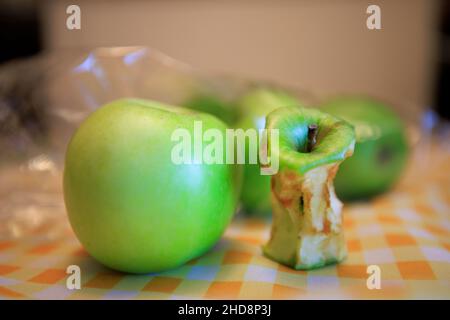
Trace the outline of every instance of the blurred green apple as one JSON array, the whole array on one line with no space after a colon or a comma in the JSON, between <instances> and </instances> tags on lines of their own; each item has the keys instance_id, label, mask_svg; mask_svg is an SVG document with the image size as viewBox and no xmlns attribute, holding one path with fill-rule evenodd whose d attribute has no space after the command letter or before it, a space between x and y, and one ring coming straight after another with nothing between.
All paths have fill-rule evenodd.
<instances>
[{"instance_id":1,"label":"blurred green apple","mask_svg":"<svg viewBox=\"0 0 450 320\"><path fill-rule=\"evenodd\" d=\"M386 191L398 180L405 166L408 153L408 144L403 123L388 105L371 98L359 96L342 96L330 100L322 104L320 109L333 115L340 117L354 125L356 133L356 143L354 155L342 164L335 180L335 186L338 197L344 200L351 200L366 199Z\"/></svg>"},{"instance_id":2,"label":"blurred green apple","mask_svg":"<svg viewBox=\"0 0 450 320\"><path fill-rule=\"evenodd\" d=\"M140 273L158 272L179 266L209 250L219 239L233 216L237 200L236 175L235 166L219 164L175 164L171 158L174 144L170 137L175 129L184 128L190 132L194 130L194 121L202 121L203 129L214 128L224 132L227 125L213 116L182 108L169 106L153 101L126 99L110 103L97 110L84 121L73 136L66 154L64 174L64 198L70 222L78 238L88 252L100 262L111 268L125 272Z\"/></svg>"},{"instance_id":3,"label":"blurred green apple","mask_svg":"<svg viewBox=\"0 0 450 320\"><path fill-rule=\"evenodd\" d=\"M198 94L194 95L183 103L183 107L202 112L211 114L215 116L223 121L229 125L233 124L236 120L235 108L233 108L232 103L225 101L218 96L213 94Z\"/></svg>"},{"instance_id":4,"label":"blurred green apple","mask_svg":"<svg viewBox=\"0 0 450 320\"><path fill-rule=\"evenodd\" d=\"M251 90L242 96L237 103L237 109L239 113L239 119L234 127L238 128L247 129L253 128L258 129L264 129L266 124L266 115L276 109L281 107L300 106L301 104L298 99L286 92L279 89L264 87L259 87ZM270 192L270 176L261 175L259 164L245 164L244 169L244 177L241 198L242 205L245 212L262 216L270 216L271 211ZM246 147L248 153L248 141Z\"/></svg>"}]
</instances>

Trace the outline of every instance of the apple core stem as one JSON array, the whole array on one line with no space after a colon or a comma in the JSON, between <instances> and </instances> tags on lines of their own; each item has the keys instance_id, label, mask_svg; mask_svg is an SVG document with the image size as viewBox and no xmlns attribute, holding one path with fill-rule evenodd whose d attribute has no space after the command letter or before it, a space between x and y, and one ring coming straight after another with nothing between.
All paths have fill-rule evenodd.
<instances>
[{"instance_id":1,"label":"apple core stem","mask_svg":"<svg viewBox=\"0 0 450 320\"><path fill-rule=\"evenodd\" d=\"M311 152L313 148L316 143L316 141L318 130L318 126L315 124L310 124L308 127L308 139L307 148L307 152Z\"/></svg>"}]
</instances>

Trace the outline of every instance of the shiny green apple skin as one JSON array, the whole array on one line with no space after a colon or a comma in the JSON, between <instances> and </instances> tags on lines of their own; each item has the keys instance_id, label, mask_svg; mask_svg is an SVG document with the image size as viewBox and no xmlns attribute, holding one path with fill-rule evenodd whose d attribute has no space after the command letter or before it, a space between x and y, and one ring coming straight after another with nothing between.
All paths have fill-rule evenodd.
<instances>
[{"instance_id":1,"label":"shiny green apple skin","mask_svg":"<svg viewBox=\"0 0 450 320\"><path fill-rule=\"evenodd\" d=\"M235 186L236 173L233 166L218 164L174 164L171 160L171 150L174 144L171 140L171 133L177 128L186 128L192 132L194 119L203 121L203 130L214 128L225 130L225 124L213 116L194 112L183 108L172 107L151 101L126 99L113 102L102 107L89 116L76 131L69 145L66 155L64 174L64 198L70 222L78 238L88 252L99 261L110 268L129 273L144 273L157 272L177 267L209 250L219 239L233 216L238 196Z\"/></svg>"},{"instance_id":2,"label":"shiny green apple skin","mask_svg":"<svg viewBox=\"0 0 450 320\"><path fill-rule=\"evenodd\" d=\"M335 179L335 185L337 196L343 200L360 200L369 198L389 190L401 176L407 160L408 152L408 144L404 126L401 120L392 110L389 106L372 98L359 96L342 96L327 101L321 106L321 110L342 118L355 126L356 136L356 143L354 155L342 163Z\"/></svg>"},{"instance_id":3,"label":"shiny green apple skin","mask_svg":"<svg viewBox=\"0 0 450 320\"><path fill-rule=\"evenodd\" d=\"M239 120L235 126L237 128L248 129L252 128L261 129L265 128L267 114L281 107L301 106L300 100L286 92L279 89L260 87L250 91L240 98L236 105L239 112ZM245 164L241 200L242 205L245 212L253 215L269 217L271 213L270 188L270 176L261 175L259 164ZM248 144L246 148L248 153Z\"/></svg>"}]
</instances>

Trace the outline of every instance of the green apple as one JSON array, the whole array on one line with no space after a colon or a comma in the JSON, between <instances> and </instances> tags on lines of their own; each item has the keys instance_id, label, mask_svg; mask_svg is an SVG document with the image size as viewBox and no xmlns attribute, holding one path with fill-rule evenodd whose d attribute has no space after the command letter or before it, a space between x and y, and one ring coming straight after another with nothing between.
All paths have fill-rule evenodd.
<instances>
[{"instance_id":1,"label":"green apple","mask_svg":"<svg viewBox=\"0 0 450 320\"><path fill-rule=\"evenodd\" d=\"M97 110L84 121L73 136L67 150L64 171L64 198L70 222L76 235L87 251L100 262L113 269L133 273L145 273L162 271L179 266L209 250L219 239L230 221L235 210L238 195L234 184L236 177L235 166L219 164L177 164L172 161L173 142L171 136L174 130L182 128L192 133L195 121L201 121L204 129L213 128L224 132L226 125L213 116L182 108L169 106L153 101L126 99L110 103Z\"/></svg>"},{"instance_id":2,"label":"green apple","mask_svg":"<svg viewBox=\"0 0 450 320\"><path fill-rule=\"evenodd\" d=\"M211 94L198 94L194 95L183 103L183 107L184 107L202 112L211 114L215 116L223 121L229 125L233 124L236 120L236 114L235 109L231 103L226 101L222 99L217 95Z\"/></svg>"},{"instance_id":3,"label":"green apple","mask_svg":"<svg viewBox=\"0 0 450 320\"><path fill-rule=\"evenodd\" d=\"M264 129L265 125L266 115L277 108L291 106L300 106L301 104L298 99L286 92L279 89L264 87L259 87L251 90L241 97L237 103L237 107L239 114L239 119L235 128L249 129L253 128L258 129ZM246 164L244 167L244 177L241 198L242 205L245 212L262 216L269 216L271 211L270 196L270 176L261 175L259 165L257 164ZM246 147L248 151L248 143Z\"/></svg>"},{"instance_id":4,"label":"green apple","mask_svg":"<svg viewBox=\"0 0 450 320\"><path fill-rule=\"evenodd\" d=\"M336 196L333 187L333 180L340 164L353 153L355 138L353 127L345 121L315 109L297 108L280 108L268 114L266 129L279 131L279 147L271 150L270 158L277 157L279 161L279 171L271 178L271 190L273 213L272 226L270 239L263 249L265 255L281 263L296 269L312 269L343 260L346 255L346 247L342 227L341 203ZM273 143L271 134L268 138L268 145Z\"/></svg>"},{"instance_id":5,"label":"green apple","mask_svg":"<svg viewBox=\"0 0 450 320\"><path fill-rule=\"evenodd\" d=\"M342 118L354 125L356 133L356 141L355 152L352 158L343 163L335 180L336 191L339 197L345 200L365 199L384 192L393 186L400 176L405 166L408 153L408 145L404 127L402 121L392 110L389 106L372 98L356 96L343 96L326 101L321 107L322 110Z\"/></svg>"}]
</instances>

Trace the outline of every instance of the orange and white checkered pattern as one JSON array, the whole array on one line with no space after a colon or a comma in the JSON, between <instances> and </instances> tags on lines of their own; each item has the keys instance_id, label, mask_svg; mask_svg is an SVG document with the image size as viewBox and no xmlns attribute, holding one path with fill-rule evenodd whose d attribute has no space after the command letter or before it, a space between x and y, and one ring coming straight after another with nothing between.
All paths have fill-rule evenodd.
<instances>
[{"instance_id":1,"label":"orange and white checkered pattern","mask_svg":"<svg viewBox=\"0 0 450 320\"><path fill-rule=\"evenodd\" d=\"M61 226L64 236L52 240L45 234L38 231L20 240L0 241L0 299L131 299L260 299L359 298L407 299L426 298L450 299L450 160L447 153L443 160L424 170L412 165L407 176L395 190L370 202L347 205L344 210L344 225L349 251L348 258L341 264L310 271L295 271L268 259L261 254L261 246L269 235L270 221L238 216L230 226L225 235L211 252L177 269L158 274L140 275L128 275L109 270L96 262L83 250L65 221ZM70 265L78 265L81 269L81 290L66 289L66 268ZM381 290L369 290L366 285L367 277L367 265L377 264L381 270Z\"/></svg>"}]
</instances>

